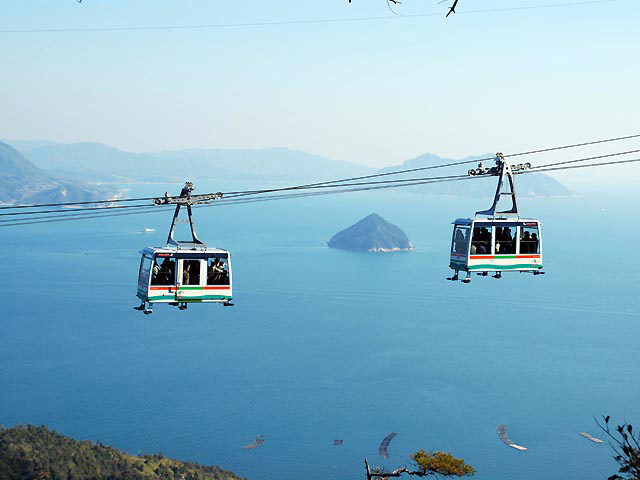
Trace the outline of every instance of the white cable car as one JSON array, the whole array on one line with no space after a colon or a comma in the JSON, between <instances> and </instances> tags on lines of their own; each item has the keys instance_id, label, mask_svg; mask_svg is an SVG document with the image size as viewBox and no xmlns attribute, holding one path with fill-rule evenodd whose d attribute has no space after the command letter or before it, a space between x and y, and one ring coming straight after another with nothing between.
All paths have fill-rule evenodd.
<instances>
[{"instance_id":1,"label":"white cable car","mask_svg":"<svg viewBox=\"0 0 640 480\"><path fill-rule=\"evenodd\" d=\"M153 200L158 205L176 203L176 208L168 237L166 247L148 247L141 251L142 256L138 277L137 296L143 303L135 309L151 314L154 303L167 303L183 310L187 308L188 303L216 302L228 306L232 305L232 286L231 257L228 251L216 248L209 247L198 239L193 225L191 204L206 203L221 197L221 194L192 196L193 186L191 182L187 182L182 190L180 197L169 197L166 193L164 198ZM181 206L186 206L192 237L192 241L175 241L174 230Z\"/></svg>"},{"instance_id":2,"label":"white cable car","mask_svg":"<svg viewBox=\"0 0 640 480\"><path fill-rule=\"evenodd\" d=\"M484 168L481 163L477 169L468 171L470 175L498 175L498 184L492 206L487 210L476 212L475 218L459 218L453 222L453 232L450 255L450 268L454 270L454 275L447 280L459 280L459 271L466 272L466 276L462 281L469 284L472 271L485 277L490 272L494 272L493 278L501 278L502 272L509 271L529 272L535 275L543 274L541 231L540 222L536 219L524 219L519 216L512 172L530 168L530 164L523 164L512 167L499 152L496 157L496 166L490 169ZM495 211L502 195L511 196L512 206L508 211ZM505 178L509 180L509 191L502 192Z\"/></svg>"}]
</instances>

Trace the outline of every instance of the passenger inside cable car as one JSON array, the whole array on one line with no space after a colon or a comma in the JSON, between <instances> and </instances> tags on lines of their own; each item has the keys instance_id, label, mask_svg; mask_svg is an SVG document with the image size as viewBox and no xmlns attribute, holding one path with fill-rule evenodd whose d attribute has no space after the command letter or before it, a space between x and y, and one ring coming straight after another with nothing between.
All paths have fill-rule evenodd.
<instances>
[{"instance_id":1,"label":"passenger inside cable car","mask_svg":"<svg viewBox=\"0 0 640 480\"><path fill-rule=\"evenodd\" d=\"M470 226L456 225L455 230L454 236L453 247L452 251L457 254L466 255L469 241Z\"/></svg>"},{"instance_id":2,"label":"passenger inside cable car","mask_svg":"<svg viewBox=\"0 0 640 480\"><path fill-rule=\"evenodd\" d=\"M517 232L517 225L512 225L510 226L496 227L495 253L499 255L510 254L516 254Z\"/></svg>"},{"instance_id":3,"label":"passenger inside cable car","mask_svg":"<svg viewBox=\"0 0 640 480\"><path fill-rule=\"evenodd\" d=\"M175 259L169 258L163 258L159 265L157 256L154 261L153 274L152 273L151 285L158 286L175 285Z\"/></svg>"},{"instance_id":4,"label":"passenger inside cable car","mask_svg":"<svg viewBox=\"0 0 640 480\"><path fill-rule=\"evenodd\" d=\"M200 267L201 263L200 260L183 260L183 285L190 285L195 286L200 285Z\"/></svg>"},{"instance_id":5,"label":"passenger inside cable car","mask_svg":"<svg viewBox=\"0 0 640 480\"><path fill-rule=\"evenodd\" d=\"M520 250L520 254L536 254L540 253L539 245L538 230L537 224L536 226L525 226L521 227Z\"/></svg>"},{"instance_id":6,"label":"passenger inside cable car","mask_svg":"<svg viewBox=\"0 0 640 480\"><path fill-rule=\"evenodd\" d=\"M208 259L207 266L207 285L228 285L230 279L228 269L228 265L225 258L217 257L213 257Z\"/></svg>"},{"instance_id":7,"label":"passenger inside cable car","mask_svg":"<svg viewBox=\"0 0 640 480\"><path fill-rule=\"evenodd\" d=\"M492 230L491 226L487 227L483 226L479 227L477 225L474 229L473 234L471 245L471 254L491 254Z\"/></svg>"}]
</instances>

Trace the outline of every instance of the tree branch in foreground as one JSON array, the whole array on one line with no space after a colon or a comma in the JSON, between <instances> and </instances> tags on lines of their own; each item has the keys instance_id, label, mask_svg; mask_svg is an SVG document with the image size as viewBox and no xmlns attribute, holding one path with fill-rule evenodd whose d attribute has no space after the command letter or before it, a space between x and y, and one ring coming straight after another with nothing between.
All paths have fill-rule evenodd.
<instances>
[{"instance_id":1,"label":"tree branch in foreground","mask_svg":"<svg viewBox=\"0 0 640 480\"><path fill-rule=\"evenodd\" d=\"M448 453L438 451L431 453L421 450L411 455L414 465L412 470L402 467L390 472L386 472L379 468L371 468L365 458L365 463L367 480L375 480L399 477L406 474L411 476L424 477L431 475L454 476L471 476L475 473L475 469L471 466L465 463L463 459L459 459Z\"/></svg>"}]
</instances>

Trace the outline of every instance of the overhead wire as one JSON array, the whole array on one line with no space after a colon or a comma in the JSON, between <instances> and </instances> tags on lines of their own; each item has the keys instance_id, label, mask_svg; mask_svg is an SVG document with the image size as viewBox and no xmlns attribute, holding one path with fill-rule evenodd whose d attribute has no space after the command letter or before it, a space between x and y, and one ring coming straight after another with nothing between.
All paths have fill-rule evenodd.
<instances>
[{"instance_id":1,"label":"overhead wire","mask_svg":"<svg viewBox=\"0 0 640 480\"><path fill-rule=\"evenodd\" d=\"M538 165L531 168L537 171L542 168L576 163L617 156L626 155L640 152L640 149L634 149L636 150L631 150L589 157L571 160L555 162L553 163Z\"/></svg>"},{"instance_id":2,"label":"overhead wire","mask_svg":"<svg viewBox=\"0 0 640 480\"><path fill-rule=\"evenodd\" d=\"M627 140L640 137L640 134L634 134L625 136L604 139L585 142L554 147L523 152L513 154L505 155L505 157L513 157L532 154L543 153L565 149L585 146L589 146L599 144L617 141Z\"/></svg>"},{"instance_id":3,"label":"overhead wire","mask_svg":"<svg viewBox=\"0 0 640 480\"><path fill-rule=\"evenodd\" d=\"M134 205L110 205L98 207L86 207L65 209L45 210L37 210L26 212L21 211L17 212L0 213L0 217L7 216L30 215L41 214L58 213L65 212L96 211L96 210L105 211L113 209L123 209L145 207L153 207L156 205L150 204L138 204ZM102 203L101 201L96 203Z\"/></svg>"},{"instance_id":4,"label":"overhead wire","mask_svg":"<svg viewBox=\"0 0 640 480\"><path fill-rule=\"evenodd\" d=\"M224 199L219 200L211 204L197 206L193 208L202 208L235 204L252 203L294 198L329 195L343 193L394 188L435 183L469 180L492 177L487 175L471 176L465 175L446 178L436 178L401 183L378 185L373 185L328 191L307 192L277 195L254 198ZM131 215L147 213L146 209L144 213L140 211L99 214L77 214L78 218L72 217L36 220L30 219L17 219L12 223L0 223L0 227L69 221L81 219ZM615 165L640 162L640 158L624 160L618 160L582 165L561 165L566 162L557 162L553 164L548 164L538 170L525 170L513 173L518 175L541 172ZM172 208L174 205L163 205L160 207ZM585 161L588 159L581 159L578 161Z\"/></svg>"},{"instance_id":5,"label":"overhead wire","mask_svg":"<svg viewBox=\"0 0 640 480\"><path fill-rule=\"evenodd\" d=\"M117 198L105 200L84 201L72 202L49 203L26 205L22 205L0 206L0 210L9 209L16 209L48 207L63 206L88 205L95 204L100 204L117 203L139 201L144 201L153 200L158 197L141 197L137 198Z\"/></svg>"},{"instance_id":6,"label":"overhead wire","mask_svg":"<svg viewBox=\"0 0 640 480\"><path fill-rule=\"evenodd\" d=\"M561 166L549 168L545 168L541 170L530 171L516 172L519 173L533 173L550 171L565 170L583 168L595 167L599 167L611 165L616 165L634 163L640 162L640 158L636 158L634 159L623 160L594 163L596 164L579 165Z\"/></svg>"},{"instance_id":7,"label":"overhead wire","mask_svg":"<svg viewBox=\"0 0 640 480\"><path fill-rule=\"evenodd\" d=\"M239 192L227 192L224 196L241 196L291 190L302 189L319 185L326 185L358 180L415 172L461 165L472 164L480 162L493 160L496 157L492 157L478 158L422 167L408 169L398 170L336 180L306 184L295 186L258 190ZM505 155L503 156L506 158L556 151L566 149L631 139L636 138L640 138L640 134L629 135L572 144L557 146Z\"/></svg>"},{"instance_id":8,"label":"overhead wire","mask_svg":"<svg viewBox=\"0 0 640 480\"><path fill-rule=\"evenodd\" d=\"M369 185L384 184L402 184L416 181L449 180L470 176L465 174L466 175L453 175L434 177L418 177L402 179L372 181L368 182L352 183L345 183L326 185L310 185L303 187L288 187L291 189L296 189L300 190L313 189L340 188L345 187ZM549 164L541 166L539 167L551 166L563 164L582 162L591 160L623 155L640 152L640 148L635 150L632 150L577 159ZM239 197L237 196L230 196L231 199ZM283 190L274 190L278 192Z\"/></svg>"},{"instance_id":9,"label":"overhead wire","mask_svg":"<svg viewBox=\"0 0 640 480\"><path fill-rule=\"evenodd\" d=\"M94 27L60 28L10 29L0 29L0 34L61 33L103 32L169 30L233 28L297 25L304 24L315 24L338 23L384 20L403 18L416 18L438 16L442 16L441 12L429 12L425 13L394 15L332 18L320 19L309 19L257 22L224 23L206 24L138 26L124 27ZM583 1L561 2L489 9L467 10L455 14L457 15L500 12L501 11L515 11L588 5L614 2L616 0L581 0Z\"/></svg>"},{"instance_id":10,"label":"overhead wire","mask_svg":"<svg viewBox=\"0 0 640 480\"><path fill-rule=\"evenodd\" d=\"M352 181L416 172L475 163L492 160L496 157L477 158L408 169L404 169L346 178L285 187L224 192L225 198L234 197L304 189L324 185L341 184ZM154 200L159 197L140 197L136 198L118 198L107 200L101 200L77 202L68 202L22 205L8 205L0 206L0 210L37 208L59 206L68 206L117 203ZM629 135L571 144L557 146L503 155L506 158L542 153L566 149L639 138L640 134ZM115 207L87 207L87 210L99 208L117 208ZM82 208L73 208L68 211L80 211ZM60 210L46 212L59 214ZM126 207L138 207L136 205ZM45 213L44 210L38 213ZM0 216L5 215L0 212Z\"/></svg>"},{"instance_id":11,"label":"overhead wire","mask_svg":"<svg viewBox=\"0 0 640 480\"><path fill-rule=\"evenodd\" d=\"M348 187L371 187L379 185L402 186L408 186L470 178L486 178L486 176L450 175L449 176L427 177L417 177L405 179L400 179L354 183L347 183L336 185L315 185L304 188L314 190L331 188L340 190L336 193L371 190L376 188L344 188ZM158 209L156 205L137 205L133 206L99 207L68 210L56 210L52 212L63 212L63 215L42 215L30 218L36 220L47 218L61 218L76 217L97 218L98 214L92 217L90 213L77 213L78 211L97 210L106 211L115 208L133 208L138 211L154 208ZM552 163L533 167L533 172L546 171L542 169L560 165L571 164L640 152L640 149L631 150ZM243 202L239 202L237 197L223 198L215 203L215 205L222 205L231 203L248 203L262 199L269 200L309 196L316 196L309 193L305 194L272 195L255 199L247 199ZM0 214L0 216L18 216L44 213L52 211L34 211L32 212L15 212ZM13 222L14 219L0 220L0 224ZM163 206L172 207L171 203ZM333 193L329 190L328 194Z\"/></svg>"},{"instance_id":12,"label":"overhead wire","mask_svg":"<svg viewBox=\"0 0 640 480\"><path fill-rule=\"evenodd\" d=\"M384 189L436 183L441 183L455 181L471 180L483 178L490 178L494 176L471 176L465 175L451 178L421 180L417 179L409 183L386 185L344 189L343 190L299 193L266 196L257 198L221 200L212 204L199 206L202 208L229 205L266 202L275 200L335 194L351 192ZM640 162L640 158L630 160L606 162L575 167L577 168L586 167L594 167L604 165L613 165L619 163L623 163ZM536 171L528 170L515 172L513 174L519 174L536 173ZM568 169L574 167L557 167L555 168L549 168L543 171Z\"/></svg>"},{"instance_id":13,"label":"overhead wire","mask_svg":"<svg viewBox=\"0 0 640 480\"><path fill-rule=\"evenodd\" d=\"M96 218L102 215L106 215L107 213L111 213L111 209L105 208L98 209L98 211L77 213L79 210L69 210L59 215L44 214L39 216L38 215L31 217L21 217L20 219L28 219L32 220L48 218L58 218L79 217ZM134 207L126 207L132 209L132 211L140 211L152 209L160 210L157 205L145 205L144 206ZM16 221L15 217L5 219L0 219L0 224ZM26 212L15 214L20 216L30 214L37 214L42 212Z\"/></svg>"},{"instance_id":14,"label":"overhead wire","mask_svg":"<svg viewBox=\"0 0 640 480\"><path fill-rule=\"evenodd\" d=\"M12 222L7 221L7 223L0 223L0 228L3 227L48 223L52 223L98 218L135 215L148 213L152 213L145 209L145 211L117 212L115 213L90 213L60 216L64 218L49 219L45 217L41 220L35 220L34 218L18 219L12 219ZM165 211L168 209L157 208L153 212Z\"/></svg>"}]
</instances>

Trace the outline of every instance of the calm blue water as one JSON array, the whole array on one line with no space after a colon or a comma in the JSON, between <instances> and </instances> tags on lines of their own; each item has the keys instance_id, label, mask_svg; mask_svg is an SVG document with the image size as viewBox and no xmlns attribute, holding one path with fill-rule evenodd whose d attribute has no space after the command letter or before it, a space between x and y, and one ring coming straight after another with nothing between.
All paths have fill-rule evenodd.
<instances>
[{"instance_id":1,"label":"calm blue water","mask_svg":"<svg viewBox=\"0 0 640 480\"><path fill-rule=\"evenodd\" d=\"M409 453L420 448L450 451L475 466L478 479L605 478L616 471L609 447L588 442L576 434L582 430L598 436L592 417L608 413L616 419L640 422L638 256L640 226L631 203L595 197L522 201L523 212L543 219L546 277L509 273L501 280L475 277L471 285L446 283L451 220L488 206L487 200L415 196L384 192L197 210L201 238L233 252L236 307L194 305L186 312L159 305L151 317L134 311L139 250L148 244L163 245L169 219L166 213L0 229L4 282L0 336L0 422L7 426L22 423L44 424L77 438L98 440L133 453L162 451L167 456L221 465L253 480L291 478L310 480L363 478L363 459L392 468L407 463ZM327 249L323 243L334 233L374 211L403 228L417 247L415 252L384 255L356 254ZM512 440L529 448L524 454L503 445L495 434L497 424L507 424ZM389 448L390 459L382 460L376 450L382 438L391 431L399 432ZM252 451L242 450L258 434L265 435L265 446ZM131 194L164 192L166 186L139 186ZM145 227L156 227L155 235L136 233ZM334 438L345 439L341 447L331 445Z\"/></svg>"}]
</instances>

